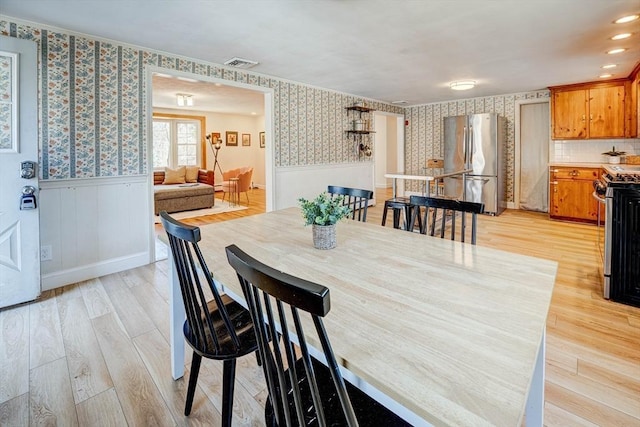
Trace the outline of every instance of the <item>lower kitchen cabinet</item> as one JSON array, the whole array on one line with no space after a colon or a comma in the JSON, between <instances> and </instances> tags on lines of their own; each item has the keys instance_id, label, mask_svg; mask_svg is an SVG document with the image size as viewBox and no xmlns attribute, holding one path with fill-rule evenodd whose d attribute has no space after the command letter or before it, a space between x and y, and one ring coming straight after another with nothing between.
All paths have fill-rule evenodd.
<instances>
[{"instance_id":1,"label":"lower kitchen cabinet","mask_svg":"<svg viewBox=\"0 0 640 427\"><path fill-rule=\"evenodd\" d=\"M584 168L550 167L550 186L549 190L550 204L550 217L554 219L571 220L575 221L596 223L598 218L599 202L592 196L593 192L593 181L599 178L600 172L600 168Z\"/></svg>"}]
</instances>

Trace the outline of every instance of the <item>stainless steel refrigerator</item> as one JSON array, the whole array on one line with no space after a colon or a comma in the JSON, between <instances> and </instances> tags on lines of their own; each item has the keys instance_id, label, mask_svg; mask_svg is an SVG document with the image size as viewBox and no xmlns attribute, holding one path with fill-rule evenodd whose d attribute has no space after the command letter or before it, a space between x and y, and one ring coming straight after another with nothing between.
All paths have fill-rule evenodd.
<instances>
[{"instance_id":1,"label":"stainless steel refrigerator","mask_svg":"<svg viewBox=\"0 0 640 427\"><path fill-rule=\"evenodd\" d=\"M505 183L506 167L505 153L506 149L506 119L495 113L487 113L462 116L444 117L444 174L470 169L470 173L466 175L466 179L461 176L444 179L444 192L446 196L468 201L485 203L485 213L498 215L506 208L506 187Z\"/></svg>"}]
</instances>

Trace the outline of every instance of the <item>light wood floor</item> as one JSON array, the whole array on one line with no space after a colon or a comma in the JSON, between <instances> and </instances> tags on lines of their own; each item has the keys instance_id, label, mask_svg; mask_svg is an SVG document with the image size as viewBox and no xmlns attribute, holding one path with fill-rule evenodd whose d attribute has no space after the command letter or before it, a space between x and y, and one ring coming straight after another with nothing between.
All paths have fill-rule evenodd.
<instances>
[{"instance_id":1,"label":"light wood floor","mask_svg":"<svg viewBox=\"0 0 640 427\"><path fill-rule=\"evenodd\" d=\"M0 426L55 425L61 426L138 425L220 425L221 363L205 360L202 366L192 414L189 418L182 416L186 385L184 379L173 382L170 375L167 260L154 264L45 292L38 302L0 311ZM602 298L600 257L596 244L596 230L593 226L549 221L544 214L506 210L499 218L481 216L477 244L558 261L559 269L547 326L545 426L640 426L640 309L607 301ZM263 406L266 396L264 383L253 357L246 357L238 366L235 400L234 425L263 425ZM254 189L249 193L251 209L186 220L195 226L264 212L264 191ZM368 222L380 223L382 212L380 203L369 211ZM377 198L383 201L389 191L380 191Z\"/></svg>"}]
</instances>

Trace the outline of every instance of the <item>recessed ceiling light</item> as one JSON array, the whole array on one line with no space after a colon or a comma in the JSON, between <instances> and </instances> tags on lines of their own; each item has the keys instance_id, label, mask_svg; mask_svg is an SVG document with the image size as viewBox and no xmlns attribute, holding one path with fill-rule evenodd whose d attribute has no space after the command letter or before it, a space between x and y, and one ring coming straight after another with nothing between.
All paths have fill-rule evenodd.
<instances>
[{"instance_id":1,"label":"recessed ceiling light","mask_svg":"<svg viewBox=\"0 0 640 427\"><path fill-rule=\"evenodd\" d=\"M391 104L398 105L403 105L408 104L408 102L404 100L399 100L395 101L391 101Z\"/></svg>"},{"instance_id":2,"label":"recessed ceiling light","mask_svg":"<svg viewBox=\"0 0 640 427\"><path fill-rule=\"evenodd\" d=\"M251 115L255 115L258 113L255 112L251 112Z\"/></svg>"},{"instance_id":3,"label":"recessed ceiling light","mask_svg":"<svg viewBox=\"0 0 640 427\"><path fill-rule=\"evenodd\" d=\"M214 83L214 86L219 87L223 86L222 85L222 83Z\"/></svg>"},{"instance_id":4,"label":"recessed ceiling light","mask_svg":"<svg viewBox=\"0 0 640 427\"><path fill-rule=\"evenodd\" d=\"M620 18L614 21L614 23L618 24L627 23L638 19L639 17L640 19L640 15L634 14L635 15L630 15L623 17Z\"/></svg>"},{"instance_id":5,"label":"recessed ceiling light","mask_svg":"<svg viewBox=\"0 0 640 427\"><path fill-rule=\"evenodd\" d=\"M630 33L620 33L622 34L618 34L612 37L611 36L611 40L620 40L625 39L631 37L632 34Z\"/></svg>"},{"instance_id":6,"label":"recessed ceiling light","mask_svg":"<svg viewBox=\"0 0 640 427\"><path fill-rule=\"evenodd\" d=\"M611 69L617 67L617 64L607 64L605 65L604 65L600 68L607 69Z\"/></svg>"},{"instance_id":7,"label":"recessed ceiling light","mask_svg":"<svg viewBox=\"0 0 640 427\"><path fill-rule=\"evenodd\" d=\"M190 78L178 76L179 77L175 77L179 80L193 83L197 83L198 81L198 80Z\"/></svg>"},{"instance_id":8,"label":"recessed ceiling light","mask_svg":"<svg viewBox=\"0 0 640 427\"><path fill-rule=\"evenodd\" d=\"M474 88L476 83L475 81L469 81L458 81L450 83L450 88L453 90L468 90Z\"/></svg>"},{"instance_id":9,"label":"recessed ceiling light","mask_svg":"<svg viewBox=\"0 0 640 427\"><path fill-rule=\"evenodd\" d=\"M625 49L627 48L617 48L607 51L607 54L616 54L621 53L627 50Z\"/></svg>"},{"instance_id":10,"label":"recessed ceiling light","mask_svg":"<svg viewBox=\"0 0 640 427\"><path fill-rule=\"evenodd\" d=\"M606 73L601 75L600 74L599 78L608 78L613 76L613 75L609 73Z\"/></svg>"}]
</instances>

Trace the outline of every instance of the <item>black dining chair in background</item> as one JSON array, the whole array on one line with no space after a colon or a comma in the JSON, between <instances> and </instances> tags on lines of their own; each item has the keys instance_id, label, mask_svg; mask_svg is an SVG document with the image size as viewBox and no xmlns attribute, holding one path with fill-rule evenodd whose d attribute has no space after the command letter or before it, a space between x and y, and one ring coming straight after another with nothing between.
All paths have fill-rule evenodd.
<instances>
[{"instance_id":1,"label":"black dining chair in background","mask_svg":"<svg viewBox=\"0 0 640 427\"><path fill-rule=\"evenodd\" d=\"M351 219L357 220L362 222L366 222L366 218L369 200L372 200L374 193L370 190L336 186L329 185L327 191L332 197L339 195L344 196L344 204L349 206L351 209Z\"/></svg>"},{"instance_id":2,"label":"black dining chair in background","mask_svg":"<svg viewBox=\"0 0 640 427\"><path fill-rule=\"evenodd\" d=\"M393 217L393 227L396 229L408 230L411 217L412 207L408 198L394 198L385 200L381 224L382 226L386 226L387 215L390 209L392 211ZM417 219L420 219L419 215Z\"/></svg>"},{"instance_id":3,"label":"black dining chair in background","mask_svg":"<svg viewBox=\"0 0 640 427\"><path fill-rule=\"evenodd\" d=\"M330 311L330 293L328 288L278 271L252 258L235 245L226 247L228 261L236 271L248 306L255 324L260 356L269 393L265 409L265 421L267 426L358 426L406 426L410 425L360 390L343 379L322 320ZM326 365L310 356L306 335L314 333L303 330L302 316L312 319L315 331L314 339L326 360ZM282 334L277 343L270 343L268 338ZM297 338L298 347L292 343L292 332Z\"/></svg>"},{"instance_id":4,"label":"black dining chair in background","mask_svg":"<svg viewBox=\"0 0 640 427\"><path fill-rule=\"evenodd\" d=\"M197 243L201 238L199 228L180 223L168 215L166 211L160 212L162 225L167 233L184 304L186 315L183 331L186 340L193 350L192 361L184 414L188 416L191 410L202 357L223 361L223 392L222 425L231 427L236 362L236 358L255 352L257 348L257 342L250 313L239 304L227 296L219 293ZM213 294L213 300L207 302L205 289Z\"/></svg>"},{"instance_id":5,"label":"black dining chair in background","mask_svg":"<svg viewBox=\"0 0 640 427\"><path fill-rule=\"evenodd\" d=\"M459 236L461 242L465 242L466 231L467 227L466 214L470 214L472 223L471 228L471 244L476 245L477 225L477 214L484 213L484 204L480 203L461 201L451 199L417 196L410 196L410 202L413 207L410 231L412 231L416 216L422 216L422 224L420 228L420 233L434 236L436 231L438 213L440 209L440 226L439 233L441 238L445 238L445 231L447 220L450 219L450 239L455 241L456 235L456 217L460 216L460 225Z\"/></svg>"}]
</instances>

